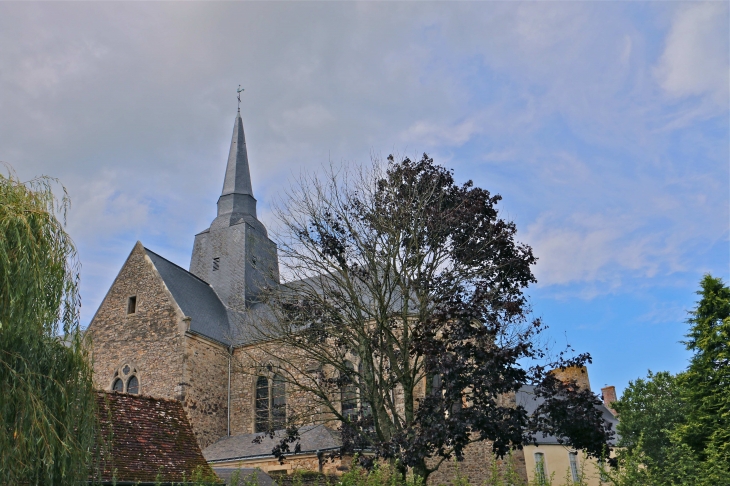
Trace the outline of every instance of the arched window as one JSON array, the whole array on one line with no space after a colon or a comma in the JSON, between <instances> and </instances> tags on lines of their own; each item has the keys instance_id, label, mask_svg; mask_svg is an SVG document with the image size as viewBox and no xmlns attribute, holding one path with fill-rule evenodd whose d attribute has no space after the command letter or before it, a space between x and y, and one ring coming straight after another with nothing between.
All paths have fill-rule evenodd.
<instances>
[{"instance_id":1,"label":"arched window","mask_svg":"<svg viewBox=\"0 0 730 486\"><path fill-rule=\"evenodd\" d=\"M537 485L541 486L545 485L548 477L544 454L540 452L534 453L535 465L535 481Z\"/></svg>"},{"instance_id":2,"label":"arched window","mask_svg":"<svg viewBox=\"0 0 730 486\"><path fill-rule=\"evenodd\" d=\"M271 410L272 428L276 430L284 428L286 421L286 404L285 383L283 378L279 375L275 375L273 379L271 398Z\"/></svg>"},{"instance_id":3,"label":"arched window","mask_svg":"<svg viewBox=\"0 0 730 486\"><path fill-rule=\"evenodd\" d=\"M256 381L255 400L255 432L267 431L269 428L269 381L267 377L259 376Z\"/></svg>"},{"instance_id":4,"label":"arched window","mask_svg":"<svg viewBox=\"0 0 730 486\"><path fill-rule=\"evenodd\" d=\"M368 417L372 415L372 409L370 404L367 399L363 395L366 391L367 385L361 381L365 375L364 374L363 362L362 359L358 365L359 388L360 398L360 403L363 413L363 417Z\"/></svg>"},{"instance_id":5,"label":"arched window","mask_svg":"<svg viewBox=\"0 0 730 486\"><path fill-rule=\"evenodd\" d=\"M139 382L137 377L133 375L129 379L127 385L127 393L134 394L138 394L139 392Z\"/></svg>"},{"instance_id":6,"label":"arched window","mask_svg":"<svg viewBox=\"0 0 730 486\"><path fill-rule=\"evenodd\" d=\"M571 475L572 479L574 483L578 483L580 479L580 475L579 473L577 453L574 451L569 451L569 460Z\"/></svg>"},{"instance_id":7,"label":"arched window","mask_svg":"<svg viewBox=\"0 0 730 486\"><path fill-rule=\"evenodd\" d=\"M120 367L115 371L111 386L112 391L125 393L136 394L140 394L140 382L139 373L136 367L132 364L126 363Z\"/></svg>"},{"instance_id":8,"label":"arched window","mask_svg":"<svg viewBox=\"0 0 730 486\"><path fill-rule=\"evenodd\" d=\"M286 423L286 392L285 379L276 373L271 381L266 376L259 376L256 381L255 400L255 432L263 432L271 429L276 430L284 428Z\"/></svg>"},{"instance_id":9,"label":"arched window","mask_svg":"<svg viewBox=\"0 0 730 486\"><path fill-rule=\"evenodd\" d=\"M341 408L343 417L349 418L357 415L357 388L353 378L354 372L354 365L349 361L345 361L344 366L347 371L342 378L343 383L341 390Z\"/></svg>"}]
</instances>

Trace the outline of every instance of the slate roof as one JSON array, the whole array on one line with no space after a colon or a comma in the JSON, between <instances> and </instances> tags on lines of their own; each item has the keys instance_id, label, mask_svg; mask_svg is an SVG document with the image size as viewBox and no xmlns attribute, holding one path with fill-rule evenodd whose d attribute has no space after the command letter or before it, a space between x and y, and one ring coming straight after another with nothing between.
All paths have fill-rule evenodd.
<instances>
[{"instance_id":1,"label":"slate roof","mask_svg":"<svg viewBox=\"0 0 730 486\"><path fill-rule=\"evenodd\" d=\"M284 431L276 431L274 440L267 435L259 444L252 441L262 433L238 435L224 438L206 448L203 452L205 459L212 463L231 460L246 459L258 457L273 457L271 453L274 446L283 436ZM338 432L329 429L323 425L311 425L300 428L300 439L301 453L313 453L317 451L324 451L337 449L342 445ZM293 450L293 445L289 447Z\"/></svg>"},{"instance_id":2,"label":"slate roof","mask_svg":"<svg viewBox=\"0 0 730 486\"><path fill-rule=\"evenodd\" d=\"M244 486L254 484L260 486L277 486L272 477L259 469L247 468L214 468L213 470L220 479L224 480L226 485L233 486ZM238 478L237 485L232 481L236 478Z\"/></svg>"},{"instance_id":3,"label":"slate roof","mask_svg":"<svg viewBox=\"0 0 730 486\"><path fill-rule=\"evenodd\" d=\"M516 394L516 404L524 407L528 415L532 415L540 404L545 400L536 396L534 390L536 386L528 385L523 385ZM612 424L612 430L616 431L616 427L618 423L618 419L602 404L596 407L602 412L603 419L607 422ZM542 444L546 445L559 443L556 437L550 435L543 437L540 433L537 438L537 444ZM617 437L615 437L610 441L610 445L615 445Z\"/></svg>"},{"instance_id":4,"label":"slate roof","mask_svg":"<svg viewBox=\"0 0 730 486\"><path fill-rule=\"evenodd\" d=\"M256 304L243 313L226 307L210 285L188 271L150 250L145 248L146 254L152 261L174 299L186 316L191 318L190 329L192 333L199 334L219 342L225 345L242 345L259 339L253 320L260 320L265 317L270 318L270 311L264 304Z\"/></svg>"},{"instance_id":5,"label":"slate roof","mask_svg":"<svg viewBox=\"0 0 730 486\"><path fill-rule=\"evenodd\" d=\"M138 395L116 393L98 392L97 396L98 414L100 425L100 436L106 440L110 438L107 443L102 445L102 464L100 476L92 479L104 481L155 483L158 479L164 482L181 481L184 477L189 478L197 468L205 475L212 475L212 471L202 454L181 402Z\"/></svg>"},{"instance_id":6,"label":"slate roof","mask_svg":"<svg viewBox=\"0 0 730 486\"><path fill-rule=\"evenodd\" d=\"M229 312L210 285L196 276L150 250L145 248L146 253L152 261L171 294L185 315L191 318L190 331L203 335L224 344L229 344L233 335L229 323Z\"/></svg>"}]
</instances>

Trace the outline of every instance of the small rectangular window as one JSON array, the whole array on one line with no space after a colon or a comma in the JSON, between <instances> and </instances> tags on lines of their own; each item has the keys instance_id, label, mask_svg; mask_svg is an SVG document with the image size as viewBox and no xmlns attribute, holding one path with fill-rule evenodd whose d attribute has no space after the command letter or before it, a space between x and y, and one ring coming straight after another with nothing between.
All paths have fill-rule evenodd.
<instances>
[{"instance_id":1,"label":"small rectangular window","mask_svg":"<svg viewBox=\"0 0 730 486\"><path fill-rule=\"evenodd\" d=\"M219 270L220 260L220 258L219 257L215 257L214 259L213 257L213 268L212 266L213 271L215 271Z\"/></svg>"},{"instance_id":2,"label":"small rectangular window","mask_svg":"<svg viewBox=\"0 0 730 486\"><path fill-rule=\"evenodd\" d=\"M579 476L577 458L577 452L569 452L570 469L573 482L578 484L579 480Z\"/></svg>"},{"instance_id":3,"label":"small rectangular window","mask_svg":"<svg viewBox=\"0 0 730 486\"><path fill-rule=\"evenodd\" d=\"M132 314L136 313L136 296L130 296L128 299L127 314Z\"/></svg>"}]
</instances>

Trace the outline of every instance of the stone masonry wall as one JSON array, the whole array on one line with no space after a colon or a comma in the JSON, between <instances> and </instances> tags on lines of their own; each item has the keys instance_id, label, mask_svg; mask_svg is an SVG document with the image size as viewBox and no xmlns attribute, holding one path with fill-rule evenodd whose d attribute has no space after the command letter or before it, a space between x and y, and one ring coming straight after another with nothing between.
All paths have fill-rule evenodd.
<instances>
[{"instance_id":1,"label":"stone masonry wall","mask_svg":"<svg viewBox=\"0 0 730 486\"><path fill-rule=\"evenodd\" d=\"M428 486L434 486L452 483L457 476L469 479L469 484L474 485L484 484L491 477L493 464L497 462L497 469L504 473L506 466L505 460L495 459L491 447L491 442L484 441L470 444L464 449L464 461L458 462L453 460L442 463L438 470L432 473L428 479ZM520 476L526 483L527 477L523 450L513 451L510 459L513 469L517 471Z\"/></svg>"},{"instance_id":2,"label":"stone masonry wall","mask_svg":"<svg viewBox=\"0 0 730 486\"><path fill-rule=\"evenodd\" d=\"M180 397L193 427L199 446L203 449L227 434L227 419L228 361L226 348L220 345L196 336L187 336L184 358L184 378L181 387Z\"/></svg>"},{"instance_id":3,"label":"stone masonry wall","mask_svg":"<svg viewBox=\"0 0 730 486\"><path fill-rule=\"evenodd\" d=\"M286 362L295 363L297 350L283 348L279 343L263 343L234 349L231 403L231 435L254 433L254 403L255 383L258 376L267 376L270 380L277 372L287 381L304 383L305 378L297 372L295 367L289 366ZM321 413L320 406L305 392L297 390L292 386L286 384L287 419L302 425L314 423L322 423L328 427L337 428L338 424L333 422L334 417L330 414ZM300 363L296 365L300 369L305 366ZM276 359L281 356L286 359Z\"/></svg>"},{"instance_id":4,"label":"stone masonry wall","mask_svg":"<svg viewBox=\"0 0 730 486\"><path fill-rule=\"evenodd\" d=\"M181 400L202 449L226 434L227 420L227 361L224 347L193 336L185 336L188 324L141 244L137 243L118 275L89 327L88 332L92 339L92 351L95 387L110 391L115 371L126 364L137 368L141 394L161 398ZM136 295L136 313L127 314L128 298Z\"/></svg>"},{"instance_id":5,"label":"stone masonry wall","mask_svg":"<svg viewBox=\"0 0 730 486\"><path fill-rule=\"evenodd\" d=\"M182 314L172 298L141 244L137 242L89 326L87 333L92 337L92 352L95 385L101 390L111 390L114 372L120 367L127 364L137 368L141 394L172 399L176 398L176 385L180 382L182 370ZM127 314L128 298L136 295L136 313Z\"/></svg>"}]
</instances>

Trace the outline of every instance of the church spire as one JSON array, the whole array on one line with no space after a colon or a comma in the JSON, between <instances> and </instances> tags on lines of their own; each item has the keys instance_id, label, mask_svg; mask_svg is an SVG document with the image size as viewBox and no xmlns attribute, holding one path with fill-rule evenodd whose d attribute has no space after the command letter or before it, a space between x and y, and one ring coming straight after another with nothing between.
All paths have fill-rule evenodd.
<instances>
[{"instance_id":1,"label":"church spire","mask_svg":"<svg viewBox=\"0 0 730 486\"><path fill-rule=\"evenodd\" d=\"M263 226L257 219L256 210L256 200L253 195L244 131L239 109L235 119L233 132L222 192L217 204L218 208L218 216L214 222L215 226L223 225L228 226L245 221L261 230L265 233Z\"/></svg>"},{"instance_id":2,"label":"church spire","mask_svg":"<svg viewBox=\"0 0 730 486\"><path fill-rule=\"evenodd\" d=\"M253 194L244 131L239 107L234 126L222 193L222 197L229 194L243 194L253 197Z\"/></svg>"},{"instance_id":3,"label":"church spire","mask_svg":"<svg viewBox=\"0 0 730 486\"><path fill-rule=\"evenodd\" d=\"M209 284L227 308L243 309L255 302L263 287L278 284L278 262L275 244L268 237L266 227L256 218L256 200L253 195L243 124L239 110L236 115L222 192L217 203L217 216L211 223L209 228L196 235L189 271ZM236 334L236 330L232 328L231 333Z\"/></svg>"}]
</instances>

